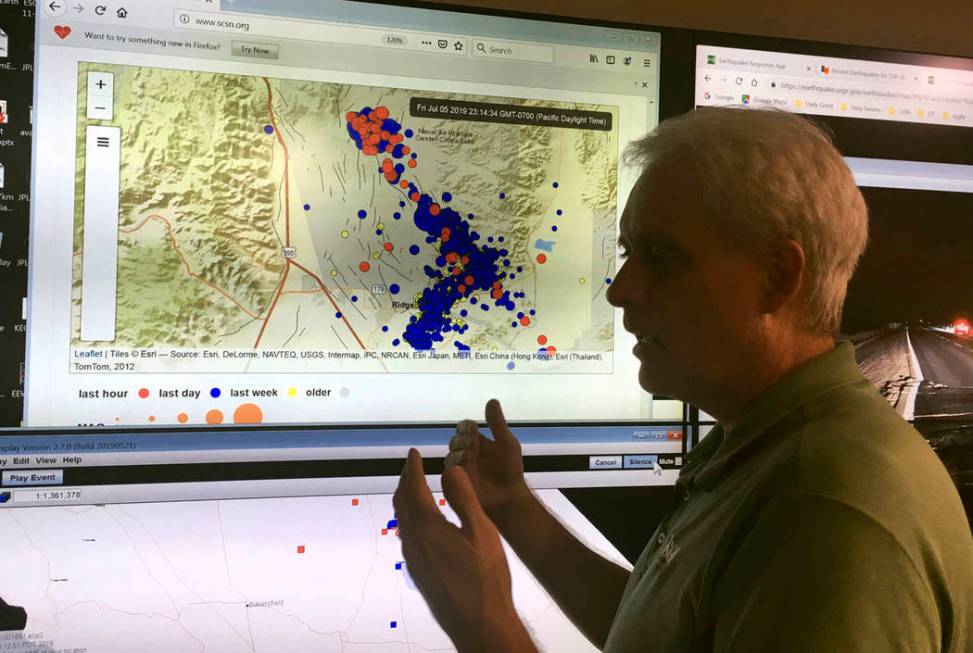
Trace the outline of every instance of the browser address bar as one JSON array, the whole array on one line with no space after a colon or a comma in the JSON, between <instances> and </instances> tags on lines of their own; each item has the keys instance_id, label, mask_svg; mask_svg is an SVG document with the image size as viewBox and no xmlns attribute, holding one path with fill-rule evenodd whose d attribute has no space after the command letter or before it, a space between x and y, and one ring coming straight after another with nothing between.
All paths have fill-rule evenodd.
<instances>
[{"instance_id":1,"label":"browser address bar","mask_svg":"<svg viewBox=\"0 0 973 653\"><path fill-rule=\"evenodd\" d=\"M176 28L220 33L247 37L301 40L347 45L380 47L420 51L466 57L469 49L469 37L448 34L422 33L388 30L306 21L176 9L174 13L173 23Z\"/></svg>"}]
</instances>

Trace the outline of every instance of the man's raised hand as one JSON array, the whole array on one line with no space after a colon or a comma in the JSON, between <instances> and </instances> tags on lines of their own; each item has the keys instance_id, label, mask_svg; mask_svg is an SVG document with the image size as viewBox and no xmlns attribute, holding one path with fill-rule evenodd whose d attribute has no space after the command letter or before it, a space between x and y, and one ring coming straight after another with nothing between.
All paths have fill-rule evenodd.
<instances>
[{"instance_id":1,"label":"man's raised hand","mask_svg":"<svg viewBox=\"0 0 973 653\"><path fill-rule=\"evenodd\" d=\"M459 528L445 519L436 504L425 480L421 455L412 448L393 500L396 512L403 554L408 571L427 602L433 614L461 653L485 651L533 651L533 645L513 606L509 569L498 531L481 507L470 479L462 467L455 466L444 473L442 479L444 495L462 522Z\"/></svg>"},{"instance_id":2,"label":"man's raised hand","mask_svg":"<svg viewBox=\"0 0 973 653\"><path fill-rule=\"evenodd\" d=\"M449 443L449 453L446 458L447 470L459 464L466 472L486 513L499 525L515 504L531 495L525 481L521 445L507 426L499 401L492 399L486 404L486 419L494 439L488 438L478 431L476 421L464 420L458 424L456 434Z\"/></svg>"}]
</instances>

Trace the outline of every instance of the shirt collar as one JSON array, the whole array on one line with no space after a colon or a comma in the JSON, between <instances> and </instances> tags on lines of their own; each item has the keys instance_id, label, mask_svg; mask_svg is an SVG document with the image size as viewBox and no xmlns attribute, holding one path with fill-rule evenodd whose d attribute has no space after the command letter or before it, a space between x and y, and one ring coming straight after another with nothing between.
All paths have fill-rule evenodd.
<instances>
[{"instance_id":1,"label":"shirt collar","mask_svg":"<svg viewBox=\"0 0 973 653\"><path fill-rule=\"evenodd\" d=\"M811 359L786 375L745 408L735 426L728 433L719 424L692 453L703 447L709 439L715 436L714 443L705 448L695 457L701 461L685 471L691 472L693 467L698 469L693 478L695 485L705 490L713 488L728 470L732 459L743 449L772 427L810 401L837 388L863 380L855 359L853 345L849 342L840 342L831 350Z\"/></svg>"}]
</instances>

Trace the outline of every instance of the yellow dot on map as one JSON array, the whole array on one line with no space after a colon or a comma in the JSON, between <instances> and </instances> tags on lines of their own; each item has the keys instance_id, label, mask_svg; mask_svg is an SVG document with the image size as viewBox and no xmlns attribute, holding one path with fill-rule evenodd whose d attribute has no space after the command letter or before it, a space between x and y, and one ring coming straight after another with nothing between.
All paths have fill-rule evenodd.
<instances>
[{"instance_id":1,"label":"yellow dot on map","mask_svg":"<svg viewBox=\"0 0 973 653\"><path fill-rule=\"evenodd\" d=\"M377 226L377 229L382 230L386 229L385 228L385 226L383 223L379 223Z\"/></svg>"},{"instance_id":2,"label":"yellow dot on map","mask_svg":"<svg viewBox=\"0 0 973 653\"><path fill-rule=\"evenodd\" d=\"M349 237L350 236L350 232L347 230L343 230L341 233L341 237L345 239Z\"/></svg>"},{"instance_id":3,"label":"yellow dot on map","mask_svg":"<svg viewBox=\"0 0 973 653\"><path fill-rule=\"evenodd\" d=\"M279 119L276 117L275 116L272 123L276 125L279 124Z\"/></svg>"},{"instance_id":4,"label":"yellow dot on map","mask_svg":"<svg viewBox=\"0 0 973 653\"><path fill-rule=\"evenodd\" d=\"M586 279L584 277L580 277L578 281L579 281L579 284L583 285L586 283Z\"/></svg>"},{"instance_id":5,"label":"yellow dot on map","mask_svg":"<svg viewBox=\"0 0 973 653\"><path fill-rule=\"evenodd\" d=\"M288 390L288 396L291 397L296 397L298 393L298 389L294 387L290 387Z\"/></svg>"},{"instance_id":6,"label":"yellow dot on map","mask_svg":"<svg viewBox=\"0 0 973 653\"><path fill-rule=\"evenodd\" d=\"M338 273L337 274L337 270L334 270L334 269L330 271L330 276L332 277L336 277Z\"/></svg>"},{"instance_id":7,"label":"yellow dot on map","mask_svg":"<svg viewBox=\"0 0 973 653\"><path fill-rule=\"evenodd\" d=\"M374 260L378 260L379 259L381 255L378 251L372 253L372 257Z\"/></svg>"}]
</instances>

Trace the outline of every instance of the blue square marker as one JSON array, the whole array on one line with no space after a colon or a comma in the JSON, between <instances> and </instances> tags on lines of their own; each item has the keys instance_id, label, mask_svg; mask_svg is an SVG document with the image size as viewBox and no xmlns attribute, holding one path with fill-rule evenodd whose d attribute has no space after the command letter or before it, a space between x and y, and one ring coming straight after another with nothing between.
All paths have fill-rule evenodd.
<instances>
[{"instance_id":1,"label":"blue square marker","mask_svg":"<svg viewBox=\"0 0 973 653\"><path fill-rule=\"evenodd\" d=\"M390 628L397 628L397 621L391 621L390 624Z\"/></svg>"},{"instance_id":2,"label":"blue square marker","mask_svg":"<svg viewBox=\"0 0 973 653\"><path fill-rule=\"evenodd\" d=\"M397 562L396 564L395 562L395 569L397 570L401 570L403 565L402 564L401 562Z\"/></svg>"}]
</instances>

